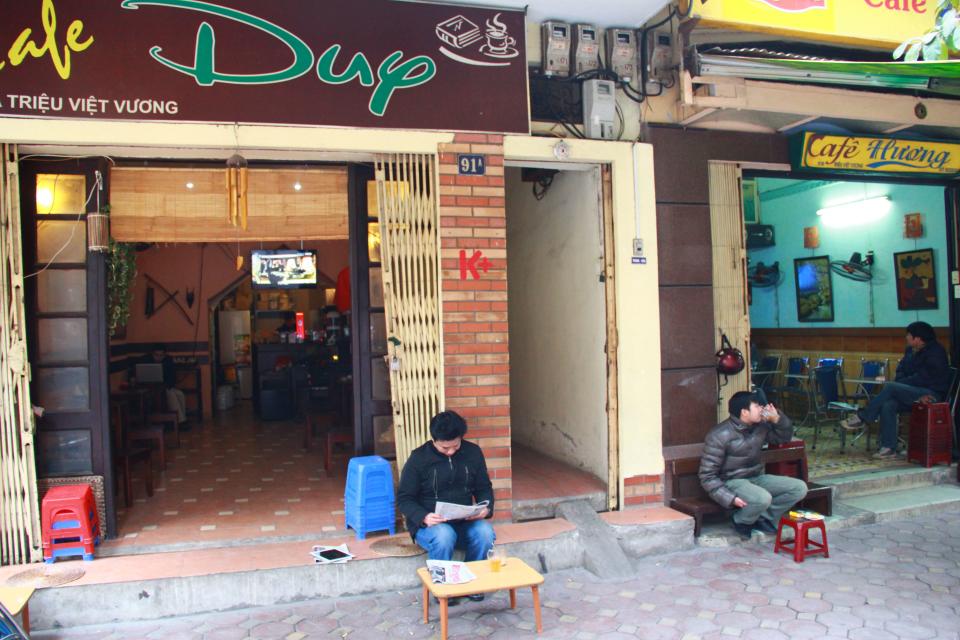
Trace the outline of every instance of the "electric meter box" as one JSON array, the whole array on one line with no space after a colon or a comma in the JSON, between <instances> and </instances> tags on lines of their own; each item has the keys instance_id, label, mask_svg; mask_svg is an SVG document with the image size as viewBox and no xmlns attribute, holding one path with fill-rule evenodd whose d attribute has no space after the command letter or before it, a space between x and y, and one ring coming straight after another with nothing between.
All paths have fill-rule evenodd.
<instances>
[{"instance_id":1,"label":"electric meter box","mask_svg":"<svg viewBox=\"0 0 960 640\"><path fill-rule=\"evenodd\" d=\"M573 24L572 29L572 46L570 58L572 62L572 71L576 75L589 71L598 69L600 64L600 46L597 28L593 25L587 24Z\"/></svg>"},{"instance_id":2,"label":"electric meter box","mask_svg":"<svg viewBox=\"0 0 960 640\"><path fill-rule=\"evenodd\" d=\"M620 28L607 28L605 40L606 61L607 67L616 73L623 82L630 82L637 77L637 62L638 52L636 31L632 29Z\"/></svg>"},{"instance_id":3,"label":"electric meter box","mask_svg":"<svg viewBox=\"0 0 960 640\"><path fill-rule=\"evenodd\" d=\"M610 80L593 79L582 82L583 116L585 133L588 138L610 140L614 139L614 121L616 117L615 83Z\"/></svg>"},{"instance_id":4,"label":"electric meter box","mask_svg":"<svg viewBox=\"0 0 960 640\"><path fill-rule=\"evenodd\" d=\"M659 31L647 34L647 80L659 83L668 82L672 74L673 59L673 39L671 33ZM657 89L647 89L653 91Z\"/></svg>"},{"instance_id":5,"label":"electric meter box","mask_svg":"<svg viewBox=\"0 0 960 640\"><path fill-rule=\"evenodd\" d=\"M546 76L566 77L570 75L571 28L569 23L558 21L546 21L541 24L541 47L542 73Z\"/></svg>"}]
</instances>

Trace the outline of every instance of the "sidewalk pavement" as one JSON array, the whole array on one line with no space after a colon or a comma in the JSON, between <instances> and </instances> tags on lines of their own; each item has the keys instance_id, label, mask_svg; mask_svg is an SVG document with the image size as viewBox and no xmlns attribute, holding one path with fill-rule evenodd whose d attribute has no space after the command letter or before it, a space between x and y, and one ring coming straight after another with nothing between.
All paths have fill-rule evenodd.
<instances>
[{"instance_id":1,"label":"sidewalk pavement","mask_svg":"<svg viewBox=\"0 0 960 640\"><path fill-rule=\"evenodd\" d=\"M774 556L772 537L729 548L703 548L635 561L636 577L625 581L603 583L582 569L547 574L542 592L544 634L536 635L529 591L519 590L517 610L509 610L507 594L499 593L480 603L467 602L450 610L450 639L560 638L617 640L632 638L707 640L801 638L867 640L946 638L960 640L960 511L945 511L937 515L830 531L830 559L815 556L797 565L788 554ZM418 590L245 609L240 602L236 611L148 622L43 632L32 636L38 640L116 640L161 639L220 640L249 638L294 640L344 638L352 640L438 637L437 605L431 603L431 624L423 625Z\"/></svg>"}]
</instances>

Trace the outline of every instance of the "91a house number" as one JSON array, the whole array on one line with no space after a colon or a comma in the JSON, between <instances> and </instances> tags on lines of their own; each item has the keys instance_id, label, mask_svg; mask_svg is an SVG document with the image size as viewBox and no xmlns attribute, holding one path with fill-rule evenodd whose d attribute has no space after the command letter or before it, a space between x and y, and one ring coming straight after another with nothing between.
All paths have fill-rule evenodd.
<instances>
[{"instance_id":1,"label":"91a house number","mask_svg":"<svg viewBox=\"0 0 960 640\"><path fill-rule=\"evenodd\" d=\"M480 154L458 154L458 173L461 175L485 175L485 156Z\"/></svg>"}]
</instances>

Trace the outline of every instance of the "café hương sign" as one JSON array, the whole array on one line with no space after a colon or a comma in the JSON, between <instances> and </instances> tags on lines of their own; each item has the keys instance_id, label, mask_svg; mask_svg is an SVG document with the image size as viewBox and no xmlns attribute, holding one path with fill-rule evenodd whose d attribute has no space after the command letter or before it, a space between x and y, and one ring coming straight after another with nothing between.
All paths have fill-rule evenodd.
<instances>
[{"instance_id":1,"label":"caf\u00e9 h\u01b0\u01a1ng sign","mask_svg":"<svg viewBox=\"0 0 960 640\"><path fill-rule=\"evenodd\" d=\"M960 144L954 144L930 141L833 135L807 132L796 136L791 141L791 154L794 168L799 171L829 171L866 174L888 173L937 176L950 176L960 172Z\"/></svg>"},{"instance_id":2,"label":"caf\u00e9 h\u01b0\u01a1ng sign","mask_svg":"<svg viewBox=\"0 0 960 640\"><path fill-rule=\"evenodd\" d=\"M681 7L687 7L693 2L691 18L698 19L701 26L780 34L807 39L848 44L874 46L892 50L907 39L921 35L934 26L938 0L681 0Z\"/></svg>"},{"instance_id":3,"label":"caf\u00e9 h\u01b0\u01a1ng sign","mask_svg":"<svg viewBox=\"0 0 960 640\"><path fill-rule=\"evenodd\" d=\"M96 0L3 0L3 19L0 23L0 116L285 124L529 133L524 12L385 0L358 0L330 3L307 0Z\"/></svg>"}]
</instances>

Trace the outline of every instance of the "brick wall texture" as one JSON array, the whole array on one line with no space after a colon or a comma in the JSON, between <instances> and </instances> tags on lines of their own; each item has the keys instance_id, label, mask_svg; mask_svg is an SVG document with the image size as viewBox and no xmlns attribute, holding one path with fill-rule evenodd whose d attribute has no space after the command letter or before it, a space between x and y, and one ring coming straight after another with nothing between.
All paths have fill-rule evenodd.
<instances>
[{"instance_id":1,"label":"brick wall texture","mask_svg":"<svg viewBox=\"0 0 960 640\"><path fill-rule=\"evenodd\" d=\"M468 439L479 444L484 451L496 498L494 519L510 520L512 512L512 497L507 294L505 199L503 165L503 135L456 134L453 144L439 145L439 194L444 353L446 407L463 415L469 424ZM487 163L484 176L458 175L457 156L461 153L483 154ZM473 259L477 250L483 254L473 264L478 267L478 279L467 269L465 280L461 276L461 251L467 260ZM481 266L483 259L490 261L485 272Z\"/></svg>"},{"instance_id":2,"label":"brick wall texture","mask_svg":"<svg viewBox=\"0 0 960 640\"><path fill-rule=\"evenodd\" d=\"M663 504L663 475L639 475L625 478L623 503L625 507L638 506L653 504Z\"/></svg>"}]
</instances>

